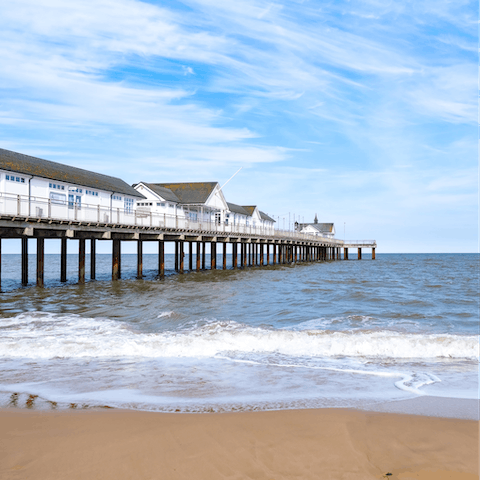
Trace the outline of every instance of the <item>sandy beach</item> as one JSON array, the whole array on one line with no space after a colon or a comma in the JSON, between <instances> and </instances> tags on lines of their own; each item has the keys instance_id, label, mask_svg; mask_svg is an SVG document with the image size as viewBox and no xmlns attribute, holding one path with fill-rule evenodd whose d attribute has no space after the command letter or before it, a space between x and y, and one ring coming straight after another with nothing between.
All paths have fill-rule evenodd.
<instances>
[{"instance_id":1,"label":"sandy beach","mask_svg":"<svg viewBox=\"0 0 480 480\"><path fill-rule=\"evenodd\" d=\"M0 410L0 477L5 480L22 479L48 480L57 479L197 479L202 480L225 479L382 479L456 479L473 480L478 478L478 421L338 409L298 410L220 414L171 414L113 410L91 411L56 411L44 412L14 409Z\"/></svg>"}]
</instances>

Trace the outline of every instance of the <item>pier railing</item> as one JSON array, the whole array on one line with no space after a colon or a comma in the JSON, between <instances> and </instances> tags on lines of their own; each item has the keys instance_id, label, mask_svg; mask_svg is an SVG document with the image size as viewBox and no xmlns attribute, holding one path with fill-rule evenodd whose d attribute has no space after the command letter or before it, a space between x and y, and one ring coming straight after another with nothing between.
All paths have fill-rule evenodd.
<instances>
[{"instance_id":1,"label":"pier railing","mask_svg":"<svg viewBox=\"0 0 480 480\"><path fill-rule=\"evenodd\" d=\"M372 245L376 245L376 241L374 240L345 240L344 242L344 246L348 248L349 247L363 247L361 246L367 247L371 247Z\"/></svg>"},{"instance_id":2,"label":"pier railing","mask_svg":"<svg viewBox=\"0 0 480 480\"><path fill-rule=\"evenodd\" d=\"M191 220L187 213L181 215L177 214L155 213L142 208L113 208L109 206L90 205L85 203L79 203L61 199L53 199L35 196L30 196L0 193L0 215L35 220L52 220L93 224L106 227L121 226L128 226L199 232L211 232L215 234L231 234L254 235L269 237L315 241L338 246L343 245L344 241L331 237L307 234L295 231L278 229L263 225L235 225L210 219Z\"/></svg>"}]
</instances>

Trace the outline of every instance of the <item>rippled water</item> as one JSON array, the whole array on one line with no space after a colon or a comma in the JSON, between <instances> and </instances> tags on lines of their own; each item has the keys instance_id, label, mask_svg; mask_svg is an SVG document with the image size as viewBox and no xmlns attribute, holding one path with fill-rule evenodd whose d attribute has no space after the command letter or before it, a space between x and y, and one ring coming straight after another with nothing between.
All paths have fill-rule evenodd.
<instances>
[{"instance_id":1,"label":"rippled water","mask_svg":"<svg viewBox=\"0 0 480 480\"><path fill-rule=\"evenodd\" d=\"M75 284L77 257L69 255L69 284L59 284L59 256L46 255L46 289L19 288L20 256L4 254L0 303L0 406L12 405L43 408L77 406L111 406L166 411L219 411L338 406L362 406L378 402L427 395L467 398L478 398L479 321L479 256L474 254L436 255L380 255L374 261L367 259L237 270L190 272L178 276L171 271L173 258L167 257L168 276L162 280L156 278L157 255L144 255L145 279L136 281L136 255L122 255L122 281L110 283L111 256L98 254L97 280L81 286Z\"/></svg>"}]
</instances>

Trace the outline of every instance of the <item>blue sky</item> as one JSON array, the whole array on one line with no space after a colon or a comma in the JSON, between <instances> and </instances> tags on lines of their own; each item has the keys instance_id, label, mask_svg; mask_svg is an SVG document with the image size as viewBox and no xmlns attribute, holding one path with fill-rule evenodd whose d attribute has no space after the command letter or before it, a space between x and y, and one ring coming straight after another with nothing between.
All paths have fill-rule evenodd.
<instances>
[{"instance_id":1,"label":"blue sky","mask_svg":"<svg viewBox=\"0 0 480 480\"><path fill-rule=\"evenodd\" d=\"M224 189L228 201L241 204L256 204L271 215L302 217L311 222L316 212L320 222L335 222L339 236L354 239L377 239L379 252L478 252L477 69L477 3L472 1L293 1L288 2L191 0L184 2L168 1L100 0L79 2L18 0L0 6L0 147L120 177L129 183L141 181L226 181L240 166L244 168Z\"/></svg>"}]
</instances>

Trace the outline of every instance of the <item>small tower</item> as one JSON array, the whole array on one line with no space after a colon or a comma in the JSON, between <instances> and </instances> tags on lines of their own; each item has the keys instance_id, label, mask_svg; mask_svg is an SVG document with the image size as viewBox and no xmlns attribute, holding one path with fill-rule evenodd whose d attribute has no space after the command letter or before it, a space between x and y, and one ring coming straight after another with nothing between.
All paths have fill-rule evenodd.
<instances>
[{"instance_id":1,"label":"small tower","mask_svg":"<svg viewBox=\"0 0 480 480\"><path fill-rule=\"evenodd\" d=\"M315 214L314 223L314 224L318 224L318 221L317 214Z\"/></svg>"}]
</instances>

